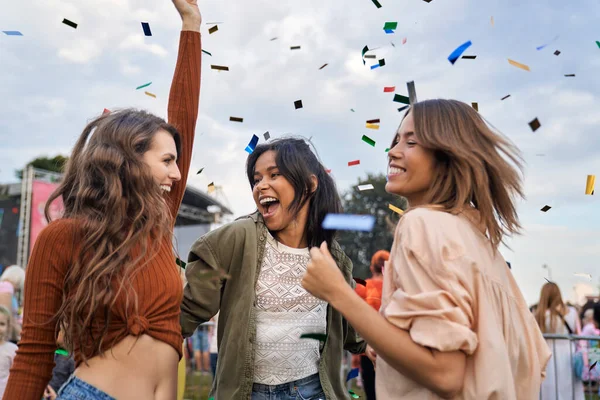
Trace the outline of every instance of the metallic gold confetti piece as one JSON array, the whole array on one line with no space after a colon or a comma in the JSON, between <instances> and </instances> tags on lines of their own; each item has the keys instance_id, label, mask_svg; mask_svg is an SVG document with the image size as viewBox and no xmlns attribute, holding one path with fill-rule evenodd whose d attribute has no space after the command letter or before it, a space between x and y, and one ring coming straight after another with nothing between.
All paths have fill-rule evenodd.
<instances>
[{"instance_id":1,"label":"metallic gold confetti piece","mask_svg":"<svg viewBox=\"0 0 600 400\"><path fill-rule=\"evenodd\" d=\"M530 71L530 67L529 66L515 61L510 59L508 59L508 62L512 65L518 68L522 69L526 71Z\"/></svg>"},{"instance_id":2,"label":"metallic gold confetti piece","mask_svg":"<svg viewBox=\"0 0 600 400\"><path fill-rule=\"evenodd\" d=\"M588 175L587 178L586 183L586 187L585 194L588 195L592 195L594 194L595 176L596 175Z\"/></svg>"},{"instance_id":3,"label":"metallic gold confetti piece","mask_svg":"<svg viewBox=\"0 0 600 400\"><path fill-rule=\"evenodd\" d=\"M389 209L399 214L399 215L403 215L404 213L405 212L401 209L391 204L389 204Z\"/></svg>"}]
</instances>

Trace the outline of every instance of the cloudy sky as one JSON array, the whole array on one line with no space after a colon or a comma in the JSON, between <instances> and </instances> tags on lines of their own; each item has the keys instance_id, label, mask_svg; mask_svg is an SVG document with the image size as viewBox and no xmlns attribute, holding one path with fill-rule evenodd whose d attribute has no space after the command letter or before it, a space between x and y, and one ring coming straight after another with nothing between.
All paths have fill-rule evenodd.
<instances>
[{"instance_id":1,"label":"cloudy sky","mask_svg":"<svg viewBox=\"0 0 600 400\"><path fill-rule=\"evenodd\" d=\"M210 181L221 186L237 216L254 210L251 193L244 176L245 148L252 135L269 131L272 137L291 133L310 137L343 192L368 172L385 172L386 159L384 151L400 121L399 104L392 102L393 94L383 92L383 86L395 86L399 94L406 94L406 81L415 80L419 100L440 97L478 103L481 114L520 147L526 160L525 181L527 199L518 206L525 229L522 236L509 240L511 248L503 251L529 303L535 302L547 271L540 266L548 264L565 297L569 297L575 284L588 282L597 287L600 282L600 197L583 195L587 174L600 175L600 103L599 99L600 31L596 28L600 5L596 0L569 2L554 0L432 0L380 0L383 7L378 9L370 0L201 0L203 47L213 55L203 57L201 102L192 169L206 168L200 176L191 175L188 184L204 190ZM0 36L0 183L14 182L14 171L36 156L68 153L85 124L104 109L133 106L166 116L167 97L176 57L180 20L170 0L34 0L4 4L0 16L0 30L19 30L24 36ZM361 49L367 44L379 58L385 58L386 66L372 70L362 64ZM460 59L453 67L446 57L468 39L474 43L465 54L478 55L475 60ZM365 130L366 119L381 118L381 130ZM394 35L386 35L382 28L386 21L399 22ZM158 95L155 100L134 88L151 81L149 91ZM529 65L531 73L509 65L507 58ZM154 36L144 37L140 22L149 21ZM229 65L230 72L211 71L210 64ZM360 141L364 133L378 142L374 148ZM542 127L533 133L527 123L537 117ZM61 23L64 17L79 24L76 30ZM209 35L210 22L219 22L219 31ZM244 124L229 122L229 116L244 117ZM361 159L360 166L347 167L347 161ZM305 108L294 110L294 101L301 99ZM573 273L590 273L592 282ZM553 207L546 214L539 211L545 204ZM292 52L289 46L302 46Z\"/></svg>"}]
</instances>

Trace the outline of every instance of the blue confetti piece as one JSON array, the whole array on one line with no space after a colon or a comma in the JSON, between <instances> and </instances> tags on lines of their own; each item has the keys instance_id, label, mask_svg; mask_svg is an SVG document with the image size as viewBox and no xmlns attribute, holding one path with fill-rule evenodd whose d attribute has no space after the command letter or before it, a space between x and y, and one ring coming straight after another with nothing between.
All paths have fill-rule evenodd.
<instances>
[{"instance_id":1,"label":"blue confetti piece","mask_svg":"<svg viewBox=\"0 0 600 400\"><path fill-rule=\"evenodd\" d=\"M388 29L385 30L386 34L393 34L395 33L394 30Z\"/></svg>"},{"instance_id":2,"label":"blue confetti piece","mask_svg":"<svg viewBox=\"0 0 600 400\"><path fill-rule=\"evenodd\" d=\"M448 57L449 62L454 65L454 64L458 58L460 58L464 51L472 45L472 41L467 41L454 50Z\"/></svg>"},{"instance_id":3,"label":"blue confetti piece","mask_svg":"<svg viewBox=\"0 0 600 400\"><path fill-rule=\"evenodd\" d=\"M142 26L145 36L152 36L152 35L149 24L148 22L141 22Z\"/></svg>"},{"instance_id":4,"label":"blue confetti piece","mask_svg":"<svg viewBox=\"0 0 600 400\"><path fill-rule=\"evenodd\" d=\"M19 31L1 31L5 34L9 36L23 36L23 34Z\"/></svg>"},{"instance_id":5,"label":"blue confetti piece","mask_svg":"<svg viewBox=\"0 0 600 400\"><path fill-rule=\"evenodd\" d=\"M251 154L255 149L259 139L258 136L254 135L253 135L252 139L251 139L249 144L246 147L245 151Z\"/></svg>"},{"instance_id":6,"label":"blue confetti piece","mask_svg":"<svg viewBox=\"0 0 600 400\"><path fill-rule=\"evenodd\" d=\"M336 214L330 214L327 214L322 224L322 229L335 230L346 230L365 231L369 232L372 230L375 223L375 217L371 215Z\"/></svg>"},{"instance_id":7,"label":"blue confetti piece","mask_svg":"<svg viewBox=\"0 0 600 400\"><path fill-rule=\"evenodd\" d=\"M372 70L380 67L380 64L376 64L372 66L369 68Z\"/></svg>"},{"instance_id":8,"label":"blue confetti piece","mask_svg":"<svg viewBox=\"0 0 600 400\"><path fill-rule=\"evenodd\" d=\"M349 372L347 376L346 381L347 382L353 379L358 377L359 373L359 368L355 368L350 371Z\"/></svg>"}]
</instances>

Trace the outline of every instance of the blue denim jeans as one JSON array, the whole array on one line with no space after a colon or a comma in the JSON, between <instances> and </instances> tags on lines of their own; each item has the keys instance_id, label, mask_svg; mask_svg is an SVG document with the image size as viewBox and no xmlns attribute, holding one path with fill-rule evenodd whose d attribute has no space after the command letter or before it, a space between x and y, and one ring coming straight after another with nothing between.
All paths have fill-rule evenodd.
<instances>
[{"instance_id":1,"label":"blue denim jeans","mask_svg":"<svg viewBox=\"0 0 600 400\"><path fill-rule=\"evenodd\" d=\"M321 386L318 373L313 375L293 382L277 385L272 385L254 384L251 397L251 400L327 400Z\"/></svg>"},{"instance_id":2,"label":"blue denim jeans","mask_svg":"<svg viewBox=\"0 0 600 400\"><path fill-rule=\"evenodd\" d=\"M60 389L57 395L57 400L116 400L116 399L97 388L78 378L74 375L71 376Z\"/></svg>"}]
</instances>

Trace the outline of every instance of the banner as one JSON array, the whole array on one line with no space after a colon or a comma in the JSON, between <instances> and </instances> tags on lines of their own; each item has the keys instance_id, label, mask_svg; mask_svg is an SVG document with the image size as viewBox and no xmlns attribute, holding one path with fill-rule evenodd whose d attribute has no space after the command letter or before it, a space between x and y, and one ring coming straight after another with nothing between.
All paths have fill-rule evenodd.
<instances>
[{"instance_id":1,"label":"banner","mask_svg":"<svg viewBox=\"0 0 600 400\"><path fill-rule=\"evenodd\" d=\"M34 180L32 184L31 214L30 229L30 238L29 247L30 253L39 234L48 224L44 214L44 210L48 199L52 193L59 185L56 183L52 183ZM64 209L62 198L58 197L52 204L49 210L51 220L55 220L61 217Z\"/></svg>"}]
</instances>

